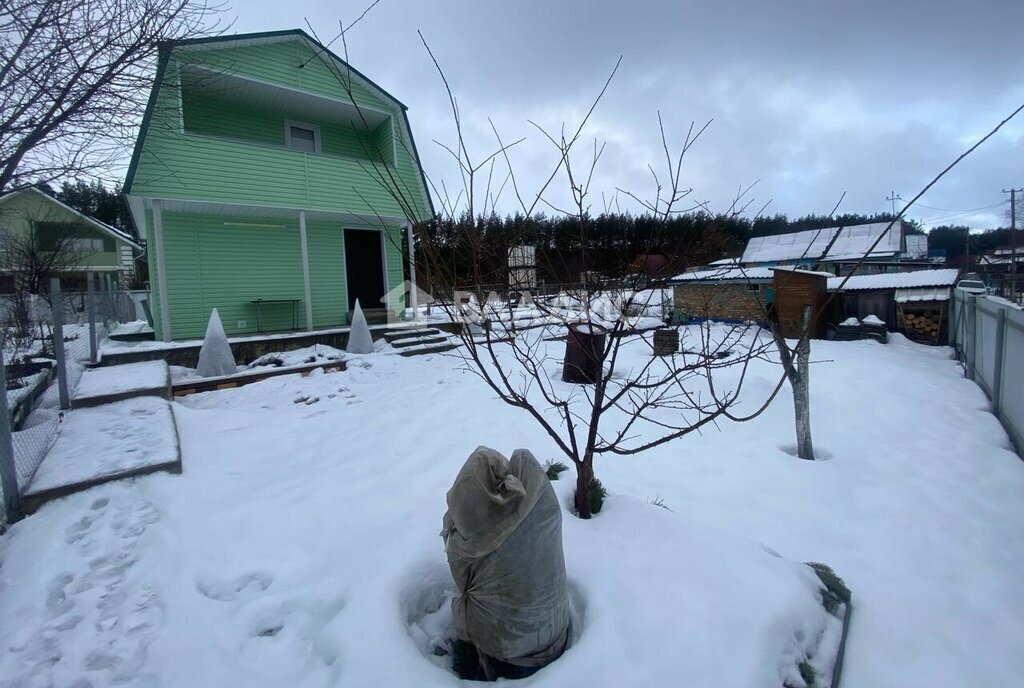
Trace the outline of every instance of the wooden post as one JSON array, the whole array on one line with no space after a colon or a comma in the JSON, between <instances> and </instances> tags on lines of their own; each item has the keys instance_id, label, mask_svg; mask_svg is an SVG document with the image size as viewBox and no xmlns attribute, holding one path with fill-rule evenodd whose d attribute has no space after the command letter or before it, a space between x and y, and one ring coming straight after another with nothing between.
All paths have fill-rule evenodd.
<instances>
[{"instance_id":1,"label":"wooden post","mask_svg":"<svg viewBox=\"0 0 1024 688\"><path fill-rule=\"evenodd\" d=\"M308 247L305 210L299 210L299 217L300 240L305 303L306 327L307 331L312 331L313 327L312 313L311 290L310 271L309 266Z\"/></svg>"}]
</instances>

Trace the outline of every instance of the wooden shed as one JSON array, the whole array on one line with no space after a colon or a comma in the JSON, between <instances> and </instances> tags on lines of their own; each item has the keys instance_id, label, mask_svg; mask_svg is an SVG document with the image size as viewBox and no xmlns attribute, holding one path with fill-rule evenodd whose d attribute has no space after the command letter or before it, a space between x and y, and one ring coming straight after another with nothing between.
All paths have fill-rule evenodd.
<instances>
[{"instance_id":1,"label":"wooden shed","mask_svg":"<svg viewBox=\"0 0 1024 688\"><path fill-rule=\"evenodd\" d=\"M810 337L815 338L823 337L826 320L823 307L827 299L827 280L832 273L802 270L789 267L773 268L774 304L784 335L789 338L799 337L803 329L801 323L804 305L811 305Z\"/></svg>"}]
</instances>

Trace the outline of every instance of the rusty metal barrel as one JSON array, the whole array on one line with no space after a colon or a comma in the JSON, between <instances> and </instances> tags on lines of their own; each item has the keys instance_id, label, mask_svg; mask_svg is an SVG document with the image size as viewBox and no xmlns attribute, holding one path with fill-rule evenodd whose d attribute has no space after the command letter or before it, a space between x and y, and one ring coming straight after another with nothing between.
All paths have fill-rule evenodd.
<instances>
[{"instance_id":1,"label":"rusty metal barrel","mask_svg":"<svg viewBox=\"0 0 1024 688\"><path fill-rule=\"evenodd\" d=\"M662 328L655 331L653 335L653 354L657 356L666 356L675 354L679 348L679 331L675 328Z\"/></svg>"},{"instance_id":2,"label":"rusty metal barrel","mask_svg":"<svg viewBox=\"0 0 1024 688\"><path fill-rule=\"evenodd\" d=\"M589 384L595 383L601 377L603 357L607 336L607 329L592 323L571 323L568 328L562 377L563 381L574 383Z\"/></svg>"}]
</instances>

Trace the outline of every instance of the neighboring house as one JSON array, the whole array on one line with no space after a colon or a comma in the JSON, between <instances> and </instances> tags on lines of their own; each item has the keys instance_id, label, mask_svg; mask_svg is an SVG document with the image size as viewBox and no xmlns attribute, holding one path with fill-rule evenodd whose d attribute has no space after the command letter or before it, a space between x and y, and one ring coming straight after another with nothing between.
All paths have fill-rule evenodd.
<instances>
[{"instance_id":1,"label":"neighboring house","mask_svg":"<svg viewBox=\"0 0 1024 688\"><path fill-rule=\"evenodd\" d=\"M142 254L142 248L128 233L79 212L34 186L0 195L0 252L7 241L17 247L6 254L0 277L0 293L11 293L15 287L13 271L18 269L18 265L8 265L32 245L43 254L60 246L70 262L60 261L58 267L63 289L83 289L87 272L111 275L115 282L123 282L123 277L135 270L135 260Z\"/></svg>"},{"instance_id":2,"label":"neighboring house","mask_svg":"<svg viewBox=\"0 0 1024 688\"><path fill-rule=\"evenodd\" d=\"M902 263L911 258L903 224L899 220L890 227L888 222L840 227L836 227L751 238L740 260L742 266L761 267L786 265L831 272L835 274L848 274L854 270L861 274L907 269ZM911 253L924 265L927 261L927 248L922 252L918 239L910 241Z\"/></svg>"},{"instance_id":3,"label":"neighboring house","mask_svg":"<svg viewBox=\"0 0 1024 688\"><path fill-rule=\"evenodd\" d=\"M129 208L150 253L151 303L157 337L164 340L202 336L212 309L217 308L228 334L296 328L329 328L347 324L356 299L371 316L403 310L405 297L393 289L403 282L403 239L411 238L411 222L431 218L432 208L404 105L300 29L173 42L161 45L156 79L125 182Z\"/></svg>"},{"instance_id":4,"label":"neighboring house","mask_svg":"<svg viewBox=\"0 0 1024 688\"><path fill-rule=\"evenodd\" d=\"M997 248L979 257L975 267L982 275L985 282L997 292L1008 298L1015 272L1018 292L1024 287L1024 247L1015 248L1011 246ZM1015 264L1017 270L1013 269Z\"/></svg>"}]
</instances>

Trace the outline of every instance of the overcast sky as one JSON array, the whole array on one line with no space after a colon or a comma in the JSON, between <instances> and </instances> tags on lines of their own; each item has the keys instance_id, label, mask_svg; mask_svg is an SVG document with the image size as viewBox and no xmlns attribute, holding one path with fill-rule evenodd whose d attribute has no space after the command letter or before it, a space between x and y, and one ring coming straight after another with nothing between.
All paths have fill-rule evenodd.
<instances>
[{"instance_id":1,"label":"overcast sky","mask_svg":"<svg viewBox=\"0 0 1024 688\"><path fill-rule=\"evenodd\" d=\"M578 122L621 54L622 65L586 130L587 153L595 139L608 143L592 184L593 211L599 212L618 186L648 198L654 191L647 164L664 167L656 119L660 109L672 146L680 146L690 122L714 121L683 165L685 184L714 210L726 210L738 187L753 183L751 214L772 198L766 213L828 213L845 190L841 211L870 213L890 209L886 196L893 190L909 199L955 157L1024 101L1024 3L1019 0L696 1L476 0L382 0L347 36L350 62L406 104L426 172L436 184L443 178L451 191L462 186L452 159L433 140L454 144L453 125L442 84L415 32L422 31L445 71L459 101L472 152L482 159L496 147L487 117L491 118L506 141L527 137L510 155L522 188L536 190L557 160L557 152L527 120L551 127ZM930 224L961 223L984 229L1006 222L1005 188L1024 186L1024 113L942 180L909 215ZM370 2L248 0L235 2L237 32L303 27L306 18L324 41L337 35L339 18L351 23ZM514 210L514 196L506 188L499 210ZM564 181L550 198L561 205Z\"/></svg>"}]
</instances>

